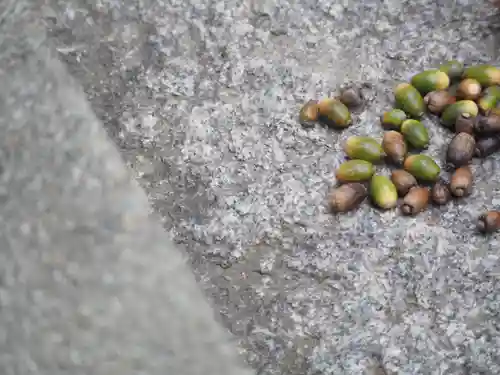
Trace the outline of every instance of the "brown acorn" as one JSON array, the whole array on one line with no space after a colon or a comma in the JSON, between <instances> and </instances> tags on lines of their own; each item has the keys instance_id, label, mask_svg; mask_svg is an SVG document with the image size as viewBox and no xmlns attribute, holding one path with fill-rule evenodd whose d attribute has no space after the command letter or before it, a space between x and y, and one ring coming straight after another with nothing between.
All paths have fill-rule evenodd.
<instances>
[{"instance_id":1,"label":"brown acorn","mask_svg":"<svg viewBox=\"0 0 500 375\"><path fill-rule=\"evenodd\" d=\"M491 135L489 136L480 138L476 141L476 145L474 155L476 157L483 158L487 157L500 150L500 135Z\"/></svg>"},{"instance_id":2,"label":"brown acorn","mask_svg":"<svg viewBox=\"0 0 500 375\"><path fill-rule=\"evenodd\" d=\"M475 133L480 134L493 134L500 133L500 116L491 113L487 116L479 117L475 125Z\"/></svg>"},{"instance_id":3,"label":"brown acorn","mask_svg":"<svg viewBox=\"0 0 500 375\"><path fill-rule=\"evenodd\" d=\"M363 97L360 90L357 89L353 87L348 87L350 88L343 89L340 94L339 99L339 100L349 108L353 109L358 107L362 105L363 103Z\"/></svg>"},{"instance_id":4,"label":"brown acorn","mask_svg":"<svg viewBox=\"0 0 500 375\"><path fill-rule=\"evenodd\" d=\"M491 233L496 231L500 229L500 211L488 211L479 216L477 226L478 231L482 233Z\"/></svg>"},{"instance_id":5,"label":"brown acorn","mask_svg":"<svg viewBox=\"0 0 500 375\"><path fill-rule=\"evenodd\" d=\"M381 144L384 151L388 159L392 162L397 165L402 165L405 159L407 152L407 144L402 134L396 131L388 131L384 133L383 139Z\"/></svg>"},{"instance_id":6,"label":"brown acorn","mask_svg":"<svg viewBox=\"0 0 500 375\"><path fill-rule=\"evenodd\" d=\"M456 121L455 124L455 133L462 133L462 132L470 134L474 134L475 122L476 124L477 117L473 116L469 113L463 113L458 116Z\"/></svg>"},{"instance_id":7,"label":"brown acorn","mask_svg":"<svg viewBox=\"0 0 500 375\"><path fill-rule=\"evenodd\" d=\"M368 194L367 188L361 183L347 183L333 190L334 191L330 194L329 201L331 210L336 213L339 212L347 212L352 210L356 208L364 201Z\"/></svg>"},{"instance_id":8,"label":"brown acorn","mask_svg":"<svg viewBox=\"0 0 500 375\"><path fill-rule=\"evenodd\" d=\"M431 192L431 197L433 202L437 205L443 205L447 203L451 200L451 193L447 184L443 181L437 181L433 186Z\"/></svg>"},{"instance_id":9,"label":"brown acorn","mask_svg":"<svg viewBox=\"0 0 500 375\"><path fill-rule=\"evenodd\" d=\"M319 114L318 103L316 100L310 100L304 104L299 113L299 121L302 126L306 127L310 127L314 126L315 122L318 121Z\"/></svg>"},{"instance_id":10,"label":"brown acorn","mask_svg":"<svg viewBox=\"0 0 500 375\"><path fill-rule=\"evenodd\" d=\"M456 167L460 167L469 164L473 157L475 151L475 147L476 143L474 137L467 133L463 132L455 135L449 144L447 149L446 160L449 165Z\"/></svg>"},{"instance_id":11,"label":"brown acorn","mask_svg":"<svg viewBox=\"0 0 500 375\"><path fill-rule=\"evenodd\" d=\"M457 97L463 100L475 100L479 98L482 90L480 83L474 79L465 79L461 81L457 88Z\"/></svg>"},{"instance_id":12,"label":"brown acorn","mask_svg":"<svg viewBox=\"0 0 500 375\"><path fill-rule=\"evenodd\" d=\"M415 215L419 213L425 209L428 205L430 196L429 189L425 187L413 187L404 198L402 203L401 210L404 215Z\"/></svg>"},{"instance_id":13,"label":"brown acorn","mask_svg":"<svg viewBox=\"0 0 500 375\"><path fill-rule=\"evenodd\" d=\"M411 174L403 169L394 170L391 175L391 179L397 190L399 196L405 196L409 192L411 188L415 187L417 185L417 181L415 177Z\"/></svg>"},{"instance_id":14,"label":"brown acorn","mask_svg":"<svg viewBox=\"0 0 500 375\"><path fill-rule=\"evenodd\" d=\"M458 197L465 197L471 194L473 182L472 172L469 166L464 166L457 169L452 175L450 181L450 190L453 196Z\"/></svg>"},{"instance_id":15,"label":"brown acorn","mask_svg":"<svg viewBox=\"0 0 500 375\"><path fill-rule=\"evenodd\" d=\"M440 91L432 91L424 96L424 102L431 113L438 115L442 113L447 106L456 102L456 98L447 91L442 90Z\"/></svg>"}]
</instances>

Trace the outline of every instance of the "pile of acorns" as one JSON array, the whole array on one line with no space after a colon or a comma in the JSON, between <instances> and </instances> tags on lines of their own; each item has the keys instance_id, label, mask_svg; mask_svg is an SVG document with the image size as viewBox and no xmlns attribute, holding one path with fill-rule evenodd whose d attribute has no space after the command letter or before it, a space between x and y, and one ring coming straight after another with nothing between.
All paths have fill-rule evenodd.
<instances>
[{"instance_id":1,"label":"pile of acorns","mask_svg":"<svg viewBox=\"0 0 500 375\"><path fill-rule=\"evenodd\" d=\"M401 197L400 209L403 215L415 215L423 211L431 202L437 205L444 205L452 199L463 198L472 194L473 176L469 165L474 157L484 158L500 150L500 105L500 68L485 64L465 67L460 61L452 60L435 69L430 69L412 76L410 83L400 83L394 88L395 108L381 115L381 124L385 131L381 142L367 136L350 136L342 146L349 159L337 168L336 177L340 185L332 191L329 201L332 212L346 212L355 209L369 196L373 204L382 209L394 209ZM348 128L352 123L351 110L358 108L363 104L363 95L359 89L351 87L342 90L339 96L318 101L310 100L300 109L299 120L306 127L317 122L339 129ZM432 158L417 152L427 148L430 141L429 132L421 120L426 112L438 117L441 124L456 133L448 146L445 169L452 173L448 182L441 176L441 169ZM477 230L484 233L500 230L500 211L488 211L478 218ZM376 174L375 165L384 160L396 167L390 177Z\"/></svg>"}]
</instances>

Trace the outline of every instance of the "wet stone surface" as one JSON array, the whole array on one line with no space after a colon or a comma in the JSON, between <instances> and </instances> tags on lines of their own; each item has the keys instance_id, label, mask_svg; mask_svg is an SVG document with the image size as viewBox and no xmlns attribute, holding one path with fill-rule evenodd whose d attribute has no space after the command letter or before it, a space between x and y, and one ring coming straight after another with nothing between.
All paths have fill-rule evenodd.
<instances>
[{"instance_id":1,"label":"wet stone surface","mask_svg":"<svg viewBox=\"0 0 500 375\"><path fill-rule=\"evenodd\" d=\"M498 207L500 195L499 155L473 165L476 183L471 198L429 210L414 218L401 217L397 210L380 212L365 204L357 212L336 216L328 214L326 196L334 184L334 170L344 159L340 143L351 135L371 135L381 140L380 114L391 107L393 85L453 57L469 63L498 62L499 17L486 1L345 1L131 0L124 1L102 0L90 8L84 0L47 1L43 8L45 22L62 59L84 87L94 109L121 150L174 238L190 255L195 270L206 293L219 310L227 327L239 338L246 358L261 374L377 374L372 362L382 364L387 374L500 374L500 357L498 335L500 297L497 281L500 270L498 236L483 238L472 233L477 215L487 208ZM366 107L354 116L354 125L341 133L319 126L306 129L298 125L297 114L304 101L329 95L346 83L365 84ZM429 117L423 120L432 135L429 153L442 165L451 134Z\"/></svg>"}]
</instances>

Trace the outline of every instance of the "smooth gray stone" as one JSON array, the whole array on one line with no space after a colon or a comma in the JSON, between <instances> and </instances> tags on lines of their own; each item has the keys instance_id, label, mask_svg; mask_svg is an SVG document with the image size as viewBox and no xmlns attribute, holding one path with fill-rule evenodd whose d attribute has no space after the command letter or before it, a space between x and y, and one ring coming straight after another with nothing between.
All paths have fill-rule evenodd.
<instances>
[{"instance_id":1,"label":"smooth gray stone","mask_svg":"<svg viewBox=\"0 0 500 375\"><path fill-rule=\"evenodd\" d=\"M131 178L119 155L86 101L84 94L52 52L43 33L37 26L37 14L23 10L19 3L12 3L8 12L4 2L0 36L0 159L2 171L0 183L0 373L4 375L48 374L124 375L128 374L245 375L250 373L240 365L235 345L215 320L213 311L206 302L183 256L174 246L157 220L150 216L147 197Z\"/></svg>"}]
</instances>

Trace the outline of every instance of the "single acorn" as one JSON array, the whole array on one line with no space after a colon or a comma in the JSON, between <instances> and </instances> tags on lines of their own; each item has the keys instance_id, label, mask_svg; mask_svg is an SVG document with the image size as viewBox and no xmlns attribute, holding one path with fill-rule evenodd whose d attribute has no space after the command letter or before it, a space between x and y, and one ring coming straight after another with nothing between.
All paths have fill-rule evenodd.
<instances>
[{"instance_id":1,"label":"single acorn","mask_svg":"<svg viewBox=\"0 0 500 375\"><path fill-rule=\"evenodd\" d=\"M451 166L457 168L466 165L470 163L474 155L476 144L475 138L471 135L467 133L463 132L464 133L459 133L454 136L448 146L446 157L446 162Z\"/></svg>"},{"instance_id":2,"label":"single acorn","mask_svg":"<svg viewBox=\"0 0 500 375\"><path fill-rule=\"evenodd\" d=\"M494 109L500 100L500 86L491 86L486 88L483 92L481 96L477 101L477 103L480 113L484 115L488 114L492 109Z\"/></svg>"},{"instance_id":3,"label":"single acorn","mask_svg":"<svg viewBox=\"0 0 500 375\"><path fill-rule=\"evenodd\" d=\"M487 64L481 64L479 65L475 65L465 68L462 77L464 79L474 79L479 82L480 86L486 87L500 84L500 69L494 66Z\"/></svg>"},{"instance_id":4,"label":"single acorn","mask_svg":"<svg viewBox=\"0 0 500 375\"><path fill-rule=\"evenodd\" d=\"M299 113L299 121L303 126L308 127L314 126L315 122L318 121L319 113L318 102L315 100L310 100L304 104Z\"/></svg>"},{"instance_id":5,"label":"single acorn","mask_svg":"<svg viewBox=\"0 0 500 375\"><path fill-rule=\"evenodd\" d=\"M392 109L394 110L384 112L381 117L381 121L382 127L388 130L399 130L403 121L407 120L407 115L403 110L399 109Z\"/></svg>"},{"instance_id":6,"label":"single acorn","mask_svg":"<svg viewBox=\"0 0 500 375\"><path fill-rule=\"evenodd\" d=\"M446 107L456 102L456 97L452 95L446 91L442 90L440 91L432 91L424 96L424 103L426 104L427 108L430 112L434 114L439 115L443 112Z\"/></svg>"},{"instance_id":7,"label":"single acorn","mask_svg":"<svg viewBox=\"0 0 500 375\"><path fill-rule=\"evenodd\" d=\"M352 123L351 115L348 108L340 100L333 98L322 99L318 104L319 114L319 121L323 123L328 126L341 129L349 127Z\"/></svg>"},{"instance_id":8,"label":"single acorn","mask_svg":"<svg viewBox=\"0 0 500 375\"><path fill-rule=\"evenodd\" d=\"M450 179L450 190L453 196L458 197L465 197L471 194L472 190L473 180L472 172L469 166L464 166L455 170Z\"/></svg>"},{"instance_id":9,"label":"single acorn","mask_svg":"<svg viewBox=\"0 0 500 375\"><path fill-rule=\"evenodd\" d=\"M459 80L462 76L464 71L464 64L456 60L451 60L439 66L439 70L440 70L446 73L449 77L451 81L455 81Z\"/></svg>"},{"instance_id":10,"label":"single acorn","mask_svg":"<svg viewBox=\"0 0 500 375\"><path fill-rule=\"evenodd\" d=\"M351 136L345 141L343 149L349 158L363 160L375 163L381 160L384 152L379 142L373 138L365 136Z\"/></svg>"},{"instance_id":11,"label":"single acorn","mask_svg":"<svg viewBox=\"0 0 500 375\"><path fill-rule=\"evenodd\" d=\"M444 181L440 180L435 183L432 188L431 193L431 198L433 202L437 205L443 205L447 203L451 200L451 194L450 190L448 186Z\"/></svg>"},{"instance_id":12,"label":"single acorn","mask_svg":"<svg viewBox=\"0 0 500 375\"><path fill-rule=\"evenodd\" d=\"M425 111L425 104L422 96L417 89L413 86L407 83L399 83L394 89L395 101L398 108L402 110L408 115L415 118L420 118L424 115Z\"/></svg>"},{"instance_id":13,"label":"single acorn","mask_svg":"<svg viewBox=\"0 0 500 375\"><path fill-rule=\"evenodd\" d=\"M363 97L361 91L358 89L353 87L349 87L342 90L339 97L339 100L349 108L354 109L360 107L363 103Z\"/></svg>"},{"instance_id":14,"label":"single acorn","mask_svg":"<svg viewBox=\"0 0 500 375\"><path fill-rule=\"evenodd\" d=\"M374 173L375 169L372 163L362 160L354 159L345 162L340 165L335 172L337 180L343 183L348 182L357 182L366 181L370 179Z\"/></svg>"},{"instance_id":15,"label":"single acorn","mask_svg":"<svg viewBox=\"0 0 500 375\"><path fill-rule=\"evenodd\" d=\"M474 156L480 158L485 158L499 151L500 151L500 135L491 135L486 137L482 137L477 140L475 149Z\"/></svg>"},{"instance_id":16,"label":"single acorn","mask_svg":"<svg viewBox=\"0 0 500 375\"><path fill-rule=\"evenodd\" d=\"M404 215L415 215L423 211L428 205L430 197L429 189L425 187L413 187L403 199L401 210Z\"/></svg>"},{"instance_id":17,"label":"single acorn","mask_svg":"<svg viewBox=\"0 0 500 375\"><path fill-rule=\"evenodd\" d=\"M394 170L391 175L391 180L395 186L397 191L400 196L405 196L409 192L411 188L415 187L417 185L417 181L415 177L411 174L404 170L400 169L398 170Z\"/></svg>"},{"instance_id":18,"label":"single acorn","mask_svg":"<svg viewBox=\"0 0 500 375\"><path fill-rule=\"evenodd\" d=\"M480 84L477 80L470 78L461 81L457 88L457 98L464 100L475 100L479 98L481 94L482 89Z\"/></svg>"},{"instance_id":19,"label":"single acorn","mask_svg":"<svg viewBox=\"0 0 500 375\"><path fill-rule=\"evenodd\" d=\"M430 137L427 129L423 123L417 120L409 119L405 120L401 126L401 132L404 136L405 140L413 147L419 149L425 149L429 144Z\"/></svg>"},{"instance_id":20,"label":"single acorn","mask_svg":"<svg viewBox=\"0 0 500 375\"><path fill-rule=\"evenodd\" d=\"M472 116L470 113L463 113L458 116L456 120L454 129L457 134L462 132L473 135L474 134L474 130L476 125L477 117Z\"/></svg>"},{"instance_id":21,"label":"single acorn","mask_svg":"<svg viewBox=\"0 0 500 375\"><path fill-rule=\"evenodd\" d=\"M434 182L438 179L441 171L440 168L434 160L430 157L424 154L409 155L404 162L404 169L415 177L418 181Z\"/></svg>"},{"instance_id":22,"label":"single acorn","mask_svg":"<svg viewBox=\"0 0 500 375\"><path fill-rule=\"evenodd\" d=\"M490 114L486 116L482 116L476 121L474 130L476 134L480 135L495 134L500 134L500 115Z\"/></svg>"},{"instance_id":23,"label":"single acorn","mask_svg":"<svg viewBox=\"0 0 500 375\"><path fill-rule=\"evenodd\" d=\"M382 148L386 155L389 160L393 163L397 165L402 165L407 154L407 145L403 135L396 131L388 131L384 133L382 144Z\"/></svg>"},{"instance_id":24,"label":"single acorn","mask_svg":"<svg viewBox=\"0 0 500 375\"><path fill-rule=\"evenodd\" d=\"M414 75L411 79L411 85L417 89L422 95L426 95L428 93L432 91L445 90L449 87L450 83L450 79L446 73L438 69L430 69Z\"/></svg>"},{"instance_id":25,"label":"single acorn","mask_svg":"<svg viewBox=\"0 0 500 375\"><path fill-rule=\"evenodd\" d=\"M330 195L329 200L330 208L332 212L338 213L342 213L350 211L356 209L364 201L368 194L367 188L361 183L348 183L334 189Z\"/></svg>"},{"instance_id":26,"label":"single acorn","mask_svg":"<svg viewBox=\"0 0 500 375\"><path fill-rule=\"evenodd\" d=\"M389 209L394 208L397 204L398 196L396 188L393 183L388 177L380 175L375 175L371 178L370 185L370 196L374 204L380 208L385 209Z\"/></svg>"},{"instance_id":27,"label":"single acorn","mask_svg":"<svg viewBox=\"0 0 500 375\"><path fill-rule=\"evenodd\" d=\"M482 233L492 233L500 229L500 211L489 211L480 215L478 219L477 226L477 230Z\"/></svg>"},{"instance_id":28,"label":"single acorn","mask_svg":"<svg viewBox=\"0 0 500 375\"><path fill-rule=\"evenodd\" d=\"M478 115L478 109L477 105L474 101L468 100L460 100L446 107L441 116L441 123L446 126L450 128L455 125L458 116L464 113L468 113L474 117Z\"/></svg>"}]
</instances>

